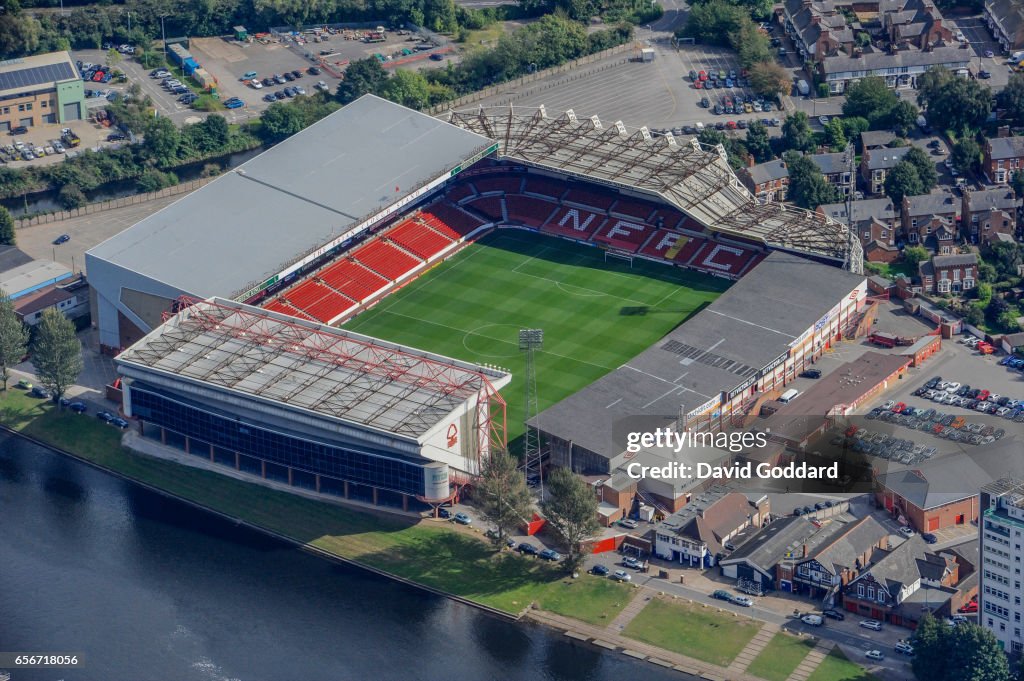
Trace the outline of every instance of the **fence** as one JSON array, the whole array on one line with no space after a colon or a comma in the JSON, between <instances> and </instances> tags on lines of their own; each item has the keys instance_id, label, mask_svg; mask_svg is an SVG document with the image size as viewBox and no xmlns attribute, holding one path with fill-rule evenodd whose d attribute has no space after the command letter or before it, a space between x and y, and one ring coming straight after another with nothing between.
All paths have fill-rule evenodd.
<instances>
[{"instance_id":1,"label":"fence","mask_svg":"<svg viewBox=\"0 0 1024 681\"><path fill-rule=\"evenodd\" d=\"M510 91L552 76L568 72L574 69L591 64L614 55L632 51L635 47L631 41L618 46L547 69L477 91L451 101L436 105L425 111L433 116L451 109L457 109L481 100ZM573 75L573 79L584 77L605 69L613 68L629 61L627 57L593 71ZM548 89L562 85L562 82L545 83L541 90ZM494 102L495 106L511 103L511 98L506 102ZM529 93L517 92L518 97Z\"/></svg>"},{"instance_id":2,"label":"fence","mask_svg":"<svg viewBox=\"0 0 1024 681\"><path fill-rule=\"evenodd\" d=\"M156 199L174 196L191 192L201 187L214 178L203 178L182 183L157 191L132 195L117 199L88 204L77 209L53 212L22 219L16 221L16 228L19 229L35 225L46 224L101 212L108 210L130 206Z\"/></svg>"}]
</instances>

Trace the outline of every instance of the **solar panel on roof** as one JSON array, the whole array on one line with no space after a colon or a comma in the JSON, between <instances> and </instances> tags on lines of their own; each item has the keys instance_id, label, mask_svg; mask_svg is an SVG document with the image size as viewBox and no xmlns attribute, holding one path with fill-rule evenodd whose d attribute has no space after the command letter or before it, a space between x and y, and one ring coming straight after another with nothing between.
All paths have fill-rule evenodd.
<instances>
[{"instance_id":1,"label":"solar panel on roof","mask_svg":"<svg viewBox=\"0 0 1024 681\"><path fill-rule=\"evenodd\" d=\"M0 73L0 90L7 90L48 83L52 83L77 78L77 74L71 65L65 61L61 63L22 69Z\"/></svg>"}]
</instances>

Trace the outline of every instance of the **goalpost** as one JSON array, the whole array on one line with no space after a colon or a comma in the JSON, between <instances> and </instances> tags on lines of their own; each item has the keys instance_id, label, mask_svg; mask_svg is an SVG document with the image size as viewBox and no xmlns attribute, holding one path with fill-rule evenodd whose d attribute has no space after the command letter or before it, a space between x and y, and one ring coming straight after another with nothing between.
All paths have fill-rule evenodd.
<instances>
[{"instance_id":1,"label":"goalpost","mask_svg":"<svg viewBox=\"0 0 1024 681\"><path fill-rule=\"evenodd\" d=\"M604 250L604 259L607 264L611 258L627 262L631 270L633 267L633 262L634 256L631 254L626 252L610 250Z\"/></svg>"}]
</instances>

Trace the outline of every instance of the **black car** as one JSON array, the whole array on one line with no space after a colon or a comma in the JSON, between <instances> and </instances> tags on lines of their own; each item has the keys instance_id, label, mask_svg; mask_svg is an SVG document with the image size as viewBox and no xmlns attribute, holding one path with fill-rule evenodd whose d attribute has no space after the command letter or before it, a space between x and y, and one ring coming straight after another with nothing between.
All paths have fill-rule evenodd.
<instances>
[{"instance_id":1,"label":"black car","mask_svg":"<svg viewBox=\"0 0 1024 681\"><path fill-rule=\"evenodd\" d=\"M825 617L839 621L843 621L845 619L845 615L841 612L837 610L833 609L825 610L821 613Z\"/></svg>"},{"instance_id":2,"label":"black car","mask_svg":"<svg viewBox=\"0 0 1024 681\"><path fill-rule=\"evenodd\" d=\"M73 412L77 414L84 414L87 410L87 405L83 402L78 401L74 401L67 404L66 407Z\"/></svg>"},{"instance_id":3,"label":"black car","mask_svg":"<svg viewBox=\"0 0 1024 681\"><path fill-rule=\"evenodd\" d=\"M981 79L987 79L991 78L991 73L985 70L980 70L978 73L978 78Z\"/></svg>"},{"instance_id":4,"label":"black car","mask_svg":"<svg viewBox=\"0 0 1024 681\"><path fill-rule=\"evenodd\" d=\"M278 101L283 100L287 98L287 96L284 92L280 90L273 94Z\"/></svg>"},{"instance_id":5,"label":"black car","mask_svg":"<svg viewBox=\"0 0 1024 681\"><path fill-rule=\"evenodd\" d=\"M16 135L26 134L28 132L28 128L25 126L17 126L10 129L9 134L13 136Z\"/></svg>"},{"instance_id":6,"label":"black car","mask_svg":"<svg viewBox=\"0 0 1024 681\"><path fill-rule=\"evenodd\" d=\"M121 133L112 133L107 136L106 141L111 142L122 141L127 139L125 135Z\"/></svg>"},{"instance_id":7,"label":"black car","mask_svg":"<svg viewBox=\"0 0 1024 681\"><path fill-rule=\"evenodd\" d=\"M60 245L65 243L69 241L71 237L67 234L63 234L52 241L53 245Z\"/></svg>"},{"instance_id":8,"label":"black car","mask_svg":"<svg viewBox=\"0 0 1024 681\"><path fill-rule=\"evenodd\" d=\"M449 519L452 515L449 509L441 507L443 508L438 508L438 517L445 519Z\"/></svg>"},{"instance_id":9,"label":"black car","mask_svg":"<svg viewBox=\"0 0 1024 681\"><path fill-rule=\"evenodd\" d=\"M97 418L103 422L108 423L116 417L108 411L101 411L96 414Z\"/></svg>"},{"instance_id":10,"label":"black car","mask_svg":"<svg viewBox=\"0 0 1024 681\"><path fill-rule=\"evenodd\" d=\"M822 374L821 370L813 369L809 369L802 372L801 376L806 378L817 379L821 378Z\"/></svg>"},{"instance_id":11,"label":"black car","mask_svg":"<svg viewBox=\"0 0 1024 681\"><path fill-rule=\"evenodd\" d=\"M517 551L523 554L533 555L537 555L540 551L533 544L526 542L518 544Z\"/></svg>"},{"instance_id":12,"label":"black car","mask_svg":"<svg viewBox=\"0 0 1024 681\"><path fill-rule=\"evenodd\" d=\"M932 533L925 532L921 534L921 538L925 541L926 544L933 544L937 543L937 537Z\"/></svg>"},{"instance_id":13,"label":"black car","mask_svg":"<svg viewBox=\"0 0 1024 681\"><path fill-rule=\"evenodd\" d=\"M51 397L51 393L45 388L40 386L33 386L29 392L30 396L40 399L48 399Z\"/></svg>"},{"instance_id":14,"label":"black car","mask_svg":"<svg viewBox=\"0 0 1024 681\"><path fill-rule=\"evenodd\" d=\"M276 85L276 83L273 79L268 77L262 80L262 84L267 87L270 87Z\"/></svg>"},{"instance_id":15,"label":"black car","mask_svg":"<svg viewBox=\"0 0 1024 681\"><path fill-rule=\"evenodd\" d=\"M592 575L599 576L605 576L609 574L609 569L605 566L601 564L597 564L592 567L590 571Z\"/></svg>"},{"instance_id":16,"label":"black car","mask_svg":"<svg viewBox=\"0 0 1024 681\"><path fill-rule=\"evenodd\" d=\"M296 79L300 79L303 75L301 71L297 70L292 70L291 75Z\"/></svg>"},{"instance_id":17,"label":"black car","mask_svg":"<svg viewBox=\"0 0 1024 681\"><path fill-rule=\"evenodd\" d=\"M321 69L315 66L312 66L307 69L307 72L311 75L320 75L321 73Z\"/></svg>"},{"instance_id":18,"label":"black car","mask_svg":"<svg viewBox=\"0 0 1024 681\"><path fill-rule=\"evenodd\" d=\"M710 102L709 98L705 96L700 101L700 105L704 108L710 108Z\"/></svg>"},{"instance_id":19,"label":"black car","mask_svg":"<svg viewBox=\"0 0 1024 681\"><path fill-rule=\"evenodd\" d=\"M295 76L291 75L293 74L289 72L284 72L282 75L286 81L290 82L294 80L295 80Z\"/></svg>"}]
</instances>

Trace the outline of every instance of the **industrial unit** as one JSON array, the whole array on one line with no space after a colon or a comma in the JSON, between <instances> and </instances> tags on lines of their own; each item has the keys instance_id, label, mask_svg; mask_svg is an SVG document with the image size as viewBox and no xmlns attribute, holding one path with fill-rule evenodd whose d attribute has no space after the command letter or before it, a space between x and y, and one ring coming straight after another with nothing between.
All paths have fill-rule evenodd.
<instances>
[{"instance_id":1,"label":"industrial unit","mask_svg":"<svg viewBox=\"0 0 1024 681\"><path fill-rule=\"evenodd\" d=\"M6 133L18 127L30 128L46 124L62 124L83 118L86 109L83 83L69 52L63 51L8 60L0 63L0 133Z\"/></svg>"}]
</instances>

